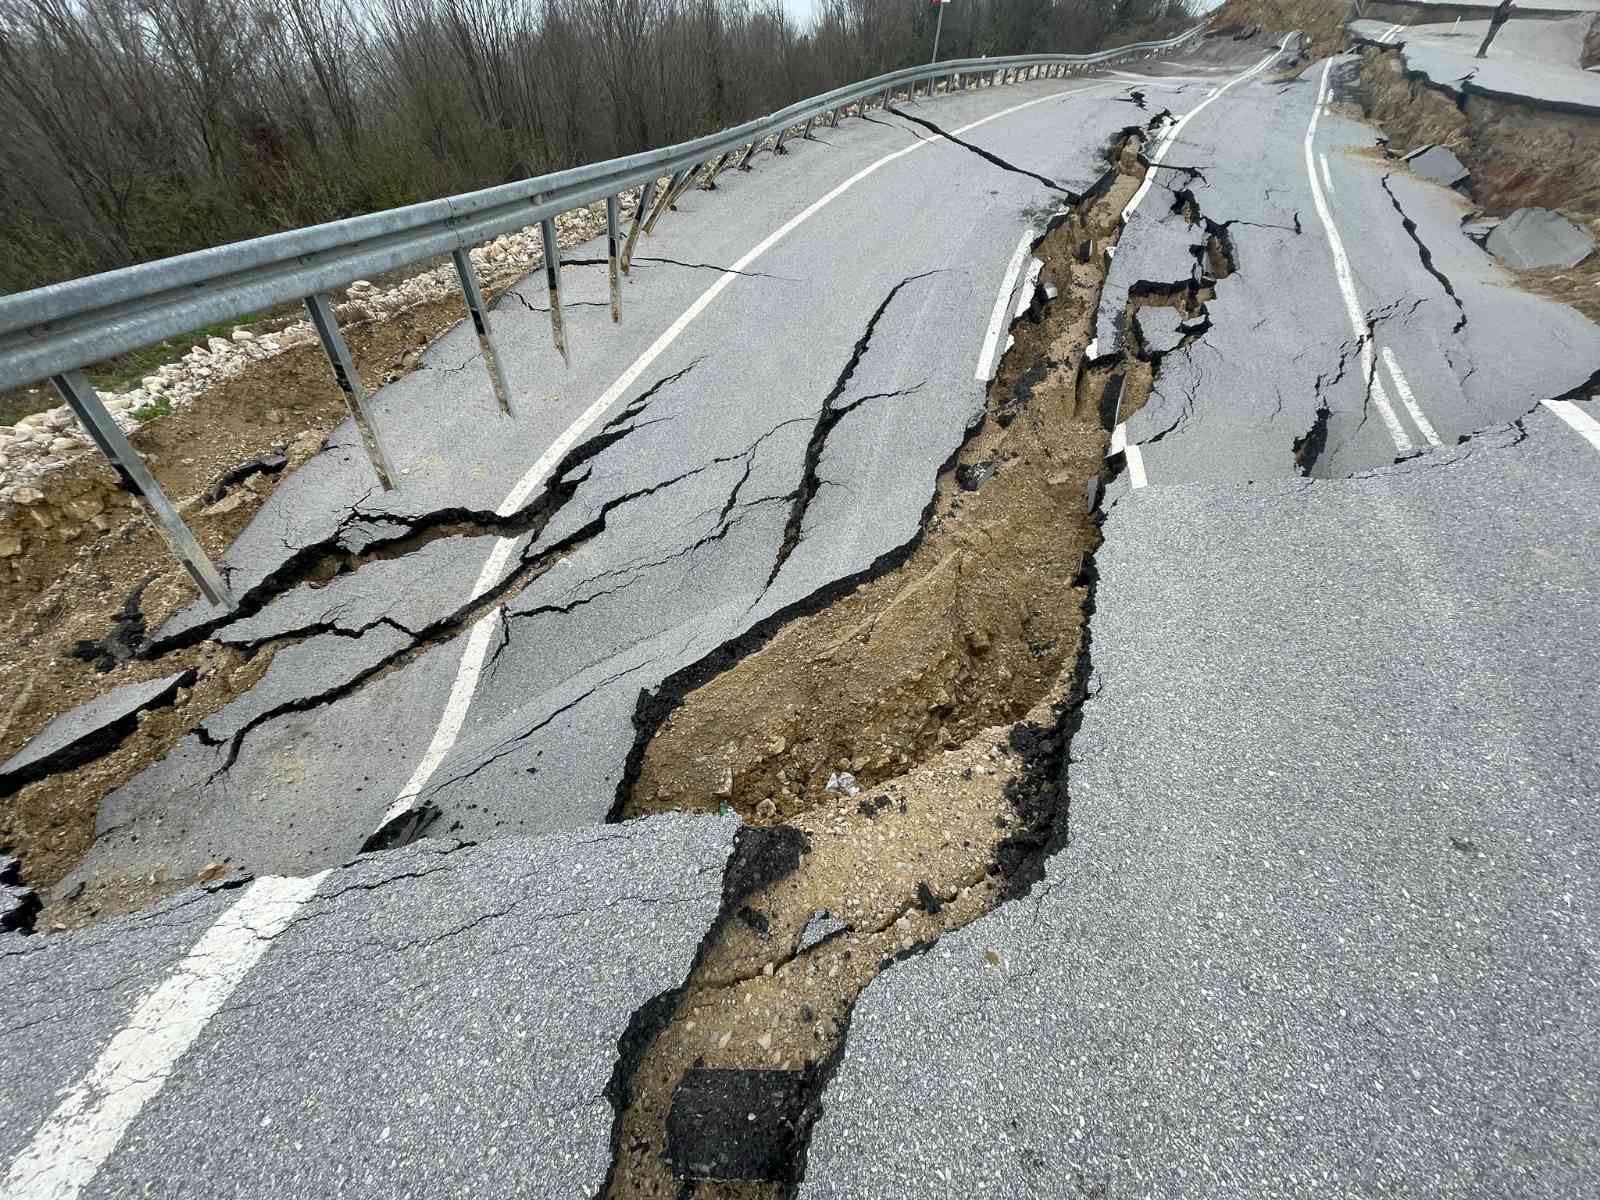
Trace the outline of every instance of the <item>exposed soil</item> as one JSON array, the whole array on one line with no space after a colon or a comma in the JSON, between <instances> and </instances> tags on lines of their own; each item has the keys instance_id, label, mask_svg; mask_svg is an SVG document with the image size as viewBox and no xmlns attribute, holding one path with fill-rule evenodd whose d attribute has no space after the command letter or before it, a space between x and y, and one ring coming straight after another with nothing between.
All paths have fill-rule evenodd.
<instances>
[{"instance_id":1,"label":"exposed soil","mask_svg":"<svg viewBox=\"0 0 1600 1200\"><path fill-rule=\"evenodd\" d=\"M705 941L688 981L625 1052L614 1100L619 1109L610 1198L690 1195L668 1158L667 1123L675 1092L690 1068L798 1071L809 1106L799 1117L785 1179L699 1182L696 1197L776 1197L803 1170L804 1146L823 1082L840 1052L855 997L882 969L1029 887L1046 848L1064 833L1064 740L1087 678L1086 631L1092 571L1085 563L1100 541L1095 505L1109 431L1101 403L1107 375L1086 369L1082 359L1121 210L1143 176L1133 143L1118 149L1104 188L1051 228L1034 250L1045 263L1040 282L1059 291L1020 322L989 396L987 418L940 479L924 536L903 563L820 611L789 623L765 645L684 695L645 747L625 814L732 806L761 832L799 847L792 869L751 889L738 888L733 867L723 914ZM822 911L849 927L801 950L806 925ZM860 794L826 790L830 773L854 775Z\"/></svg>"},{"instance_id":2,"label":"exposed soil","mask_svg":"<svg viewBox=\"0 0 1600 1200\"><path fill-rule=\"evenodd\" d=\"M1470 194L1486 213L1502 216L1525 205L1559 209L1579 220L1600 214L1600 118L1559 112L1477 95L1457 97L1405 74L1397 51L1362 47L1360 97L1365 116L1383 127L1392 150L1401 154L1434 141L1449 146L1471 171Z\"/></svg>"},{"instance_id":3,"label":"exposed soil","mask_svg":"<svg viewBox=\"0 0 1600 1200\"><path fill-rule=\"evenodd\" d=\"M1308 56L1313 60L1340 51L1344 42L1344 25L1350 14L1350 6L1319 0L1227 0L1211 16L1211 28L1218 29L1239 25L1255 25L1278 32L1302 31L1309 40Z\"/></svg>"}]
</instances>

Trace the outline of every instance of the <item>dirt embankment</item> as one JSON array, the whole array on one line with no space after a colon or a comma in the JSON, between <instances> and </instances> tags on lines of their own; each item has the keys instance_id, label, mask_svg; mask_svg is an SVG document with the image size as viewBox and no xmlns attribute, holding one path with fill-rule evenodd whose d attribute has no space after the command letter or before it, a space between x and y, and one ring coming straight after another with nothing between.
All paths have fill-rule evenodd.
<instances>
[{"instance_id":1,"label":"dirt embankment","mask_svg":"<svg viewBox=\"0 0 1600 1200\"><path fill-rule=\"evenodd\" d=\"M1521 207L1538 206L1556 210L1600 234L1600 118L1552 111L1483 96L1456 97L1405 73L1397 51L1362 47L1358 97L1363 115L1383 128L1391 151L1400 155L1432 142L1448 146L1471 172L1470 195L1485 215L1504 216ZM1600 253L1573 268L1548 268L1516 272L1521 286L1573 306L1592 320L1600 321Z\"/></svg>"},{"instance_id":2,"label":"dirt embankment","mask_svg":"<svg viewBox=\"0 0 1600 1200\"><path fill-rule=\"evenodd\" d=\"M1271 31L1285 32L1298 30L1307 36L1309 57L1314 59L1338 52L1344 44L1344 25L1353 13L1350 3L1329 3L1324 0L1227 0L1211 14L1210 27L1217 30L1239 25L1256 25Z\"/></svg>"},{"instance_id":3,"label":"dirt embankment","mask_svg":"<svg viewBox=\"0 0 1600 1200\"><path fill-rule=\"evenodd\" d=\"M1034 250L1044 262L1040 292L989 392L987 419L940 478L925 535L901 564L822 610L788 623L766 644L714 677L668 681L676 702L642 750L625 814L732 806L754 824L744 836L784 848L784 868L749 882L738 864L729 871L727 903L683 989L644 1019L616 1081L617 1153L607 1197L665 1197L684 1194L668 1154L668 1118L685 1077L702 1071L778 1072L796 1088L779 1179L698 1184L696 1197L776 1197L803 1164L804 1142L826 1072L839 1052L855 998L885 966L973 920L1032 883L1046 847L1065 833L1065 743L1088 677L1085 622L1092 603L1092 553L1100 540L1095 504L1110 427L1102 408L1106 380L1082 362L1121 210L1143 176L1135 139L1110 151L1114 166L1100 190L1057 221Z\"/></svg>"}]
</instances>

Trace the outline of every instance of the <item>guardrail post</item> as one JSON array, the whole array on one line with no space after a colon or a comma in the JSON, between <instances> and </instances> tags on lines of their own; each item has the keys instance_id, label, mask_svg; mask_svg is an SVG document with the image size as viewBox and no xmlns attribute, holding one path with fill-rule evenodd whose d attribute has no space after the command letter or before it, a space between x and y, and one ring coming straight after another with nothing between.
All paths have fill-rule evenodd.
<instances>
[{"instance_id":1,"label":"guardrail post","mask_svg":"<svg viewBox=\"0 0 1600 1200\"><path fill-rule=\"evenodd\" d=\"M788 133L788 128L786 127L778 132L773 151L774 155L783 155L787 153L783 146Z\"/></svg>"},{"instance_id":2,"label":"guardrail post","mask_svg":"<svg viewBox=\"0 0 1600 1200\"><path fill-rule=\"evenodd\" d=\"M51 378L57 393L73 411L83 428L120 476L124 488L134 495L175 558L179 561L211 604L233 610L238 607L221 575L209 559L81 371L75 369Z\"/></svg>"},{"instance_id":3,"label":"guardrail post","mask_svg":"<svg viewBox=\"0 0 1600 1200\"><path fill-rule=\"evenodd\" d=\"M812 129L816 118L814 115L808 119L801 135L804 140L812 140Z\"/></svg>"},{"instance_id":4,"label":"guardrail post","mask_svg":"<svg viewBox=\"0 0 1600 1200\"><path fill-rule=\"evenodd\" d=\"M736 168L741 171L746 171L750 170L750 161L759 146L760 139L754 139L745 150Z\"/></svg>"},{"instance_id":5,"label":"guardrail post","mask_svg":"<svg viewBox=\"0 0 1600 1200\"><path fill-rule=\"evenodd\" d=\"M837 128L843 106L839 106L832 110L830 124L830 128Z\"/></svg>"},{"instance_id":6,"label":"guardrail post","mask_svg":"<svg viewBox=\"0 0 1600 1200\"><path fill-rule=\"evenodd\" d=\"M664 187L657 197L654 207L644 222L643 231L648 236L652 234L654 225L676 195L680 181L686 177L691 168L684 168L682 171L669 176Z\"/></svg>"},{"instance_id":7,"label":"guardrail post","mask_svg":"<svg viewBox=\"0 0 1600 1200\"><path fill-rule=\"evenodd\" d=\"M701 185L703 190L715 190L717 177L724 168L732 152L724 152L710 166Z\"/></svg>"},{"instance_id":8,"label":"guardrail post","mask_svg":"<svg viewBox=\"0 0 1600 1200\"><path fill-rule=\"evenodd\" d=\"M621 277L619 247L619 208L618 197L614 194L606 197L605 203L607 227L608 265L612 318L614 323L620 323L621 305Z\"/></svg>"},{"instance_id":9,"label":"guardrail post","mask_svg":"<svg viewBox=\"0 0 1600 1200\"><path fill-rule=\"evenodd\" d=\"M467 250L458 247L452 255L467 307L473 324L495 396L502 412L512 416L507 383L492 335L489 312Z\"/></svg>"},{"instance_id":10,"label":"guardrail post","mask_svg":"<svg viewBox=\"0 0 1600 1200\"><path fill-rule=\"evenodd\" d=\"M686 169L676 186L668 195L665 206L667 208L675 208L676 203L692 184L696 175L705 164L700 162ZM647 233L651 231L647 228Z\"/></svg>"},{"instance_id":11,"label":"guardrail post","mask_svg":"<svg viewBox=\"0 0 1600 1200\"><path fill-rule=\"evenodd\" d=\"M570 357L567 349L562 310L560 272L560 254L553 219L547 218L540 222L548 293L553 341L565 364L570 365Z\"/></svg>"},{"instance_id":12,"label":"guardrail post","mask_svg":"<svg viewBox=\"0 0 1600 1200\"><path fill-rule=\"evenodd\" d=\"M339 327L327 294L318 293L305 298L305 303L349 412L359 432L368 457L384 490L392 490L395 486L387 455L383 447L376 427L367 408L367 399L354 363Z\"/></svg>"},{"instance_id":13,"label":"guardrail post","mask_svg":"<svg viewBox=\"0 0 1600 1200\"><path fill-rule=\"evenodd\" d=\"M621 266L624 274L628 274L631 267L631 261L645 212L653 192L657 189L659 181L653 180L641 186L623 253Z\"/></svg>"}]
</instances>

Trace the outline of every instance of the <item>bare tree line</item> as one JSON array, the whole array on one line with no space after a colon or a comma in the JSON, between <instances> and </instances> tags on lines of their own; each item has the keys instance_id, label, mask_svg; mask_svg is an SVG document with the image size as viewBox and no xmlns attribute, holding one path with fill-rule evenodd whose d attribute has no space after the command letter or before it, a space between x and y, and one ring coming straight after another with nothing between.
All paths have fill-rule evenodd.
<instances>
[{"instance_id":1,"label":"bare tree line","mask_svg":"<svg viewBox=\"0 0 1600 1200\"><path fill-rule=\"evenodd\" d=\"M812 26L800 29L775 0L0 0L0 291L10 291L276 230L402 204L674 142L775 110L796 99L929 58L938 6L919 0L822 0ZM940 57L1079 49L1172 31L1188 20L1188 0L958 0L946 7Z\"/></svg>"}]
</instances>

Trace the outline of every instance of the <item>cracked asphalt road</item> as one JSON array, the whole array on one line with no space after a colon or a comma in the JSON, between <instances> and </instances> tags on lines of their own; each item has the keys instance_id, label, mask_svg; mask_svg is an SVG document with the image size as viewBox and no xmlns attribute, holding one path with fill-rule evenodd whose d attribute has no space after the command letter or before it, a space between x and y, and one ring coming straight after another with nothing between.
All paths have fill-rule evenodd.
<instances>
[{"instance_id":1,"label":"cracked asphalt road","mask_svg":"<svg viewBox=\"0 0 1600 1200\"><path fill-rule=\"evenodd\" d=\"M96 845L62 889L99 874L191 873L218 859L254 872L303 874L417 829L469 839L579 827L603 821L617 804L642 692L740 637L867 572L916 538L937 476L983 413L984 332L1018 234L1103 178L1109 142L1143 116L1121 99L1131 84L1085 79L979 90L831 130L828 146L801 143L752 174L724 173L715 193L691 192L642 248L619 328L587 300L605 297L604 269L577 265L566 272L573 369L561 368L539 314L502 305L498 325L518 417L497 415L482 371L453 369L476 353L470 330L460 326L429 348L423 369L377 392L375 400L403 486L379 492L349 430L281 486L229 553L226 566L249 614L232 621L200 602L155 633L158 646L207 636L250 645L291 643L261 683L102 804ZM701 317L650 349L728 264L843 181L882 163L729 279ZM376 555L323 587L297 582L351 546L377 546ZM1201 86L1183 81L1144 89L1178 103ZM568 427L598 400L608 402L574 438ZM643 354L645 364L619 389L617 374Z\"/></svg>"},{"instance_id":2,"label":"cracked asphalt road","mask_svg":"<svg viewBox=\"0 0 1600 1200\"><path fill-rule=\"evenodd\" d=\"M1600 454L1544 409L1465 445L1349 479L1146 488L1118 501L1108 515L1093 630L1094 683L1072 751L1067 839L1036 889L881 976L863 995L812 1141L802 1200L910 1195L1073 1196L1589 1196L1600 1179L1597 949L1600 752L1583 731L1600 676L1595 653Z\"/></svg>"},{"instance_id":3,"label":"cracked asphalt road","mask_svg":"<svg viewBox=\"0 0 1600 1200\"><path fill-rule=\"evenodd\" d=\"M597 1194L612 1158L612 1116L630 1064L720 914L736 818L667 816L609 826L642 695L677 671L889 561L917 535L936 474L983 408L983 333L1017 238L1097 179L1110 138L1165 111L1180 120L1263 48L1254 43L1222 74L1054 82L978 91L855 122L683 201L648 244L612 329L602 270L577 265L567 277L573 369L559 368L537 309L503 306L498 323L519 416L501 421L462 327L429 348L426 367L376 396L406 486L378 493L348 430L279 489L228 557L244 616L190 610L157 637L280 647L267 675L101 808L101 838L68 887L97 872L192 871L219 857L269 879L219 879L140 914L62 937L0 937L7 1071L0 1083L0 1197ZM1600 333L1570 311L1520 292L1460 230L1454 197L1369 153L1373 131L1319 104L1343 84L1343 64L1242 81L1185 124L1127 223L1098 313L1101 357L1129 353L1128 298L1176 287L1212 290L1203 319L1147 316L1139 326L1166 339L1152 395L1115 442L1091 636L1094 673L1070 756L1065 839L1031 892L886 970L864 991L809 1142L800 1197L1412 1194L1590 1196L1599 1184L1595 812L1600 766L1591 738L1600 489ZM754 245L872 163L906 148L749 262L657 353L650 348ZM411 832L423 812L429 839L349 861L383 827ZM325 584L312 566L383 546Z\"/></svg>"}]
</instances>

